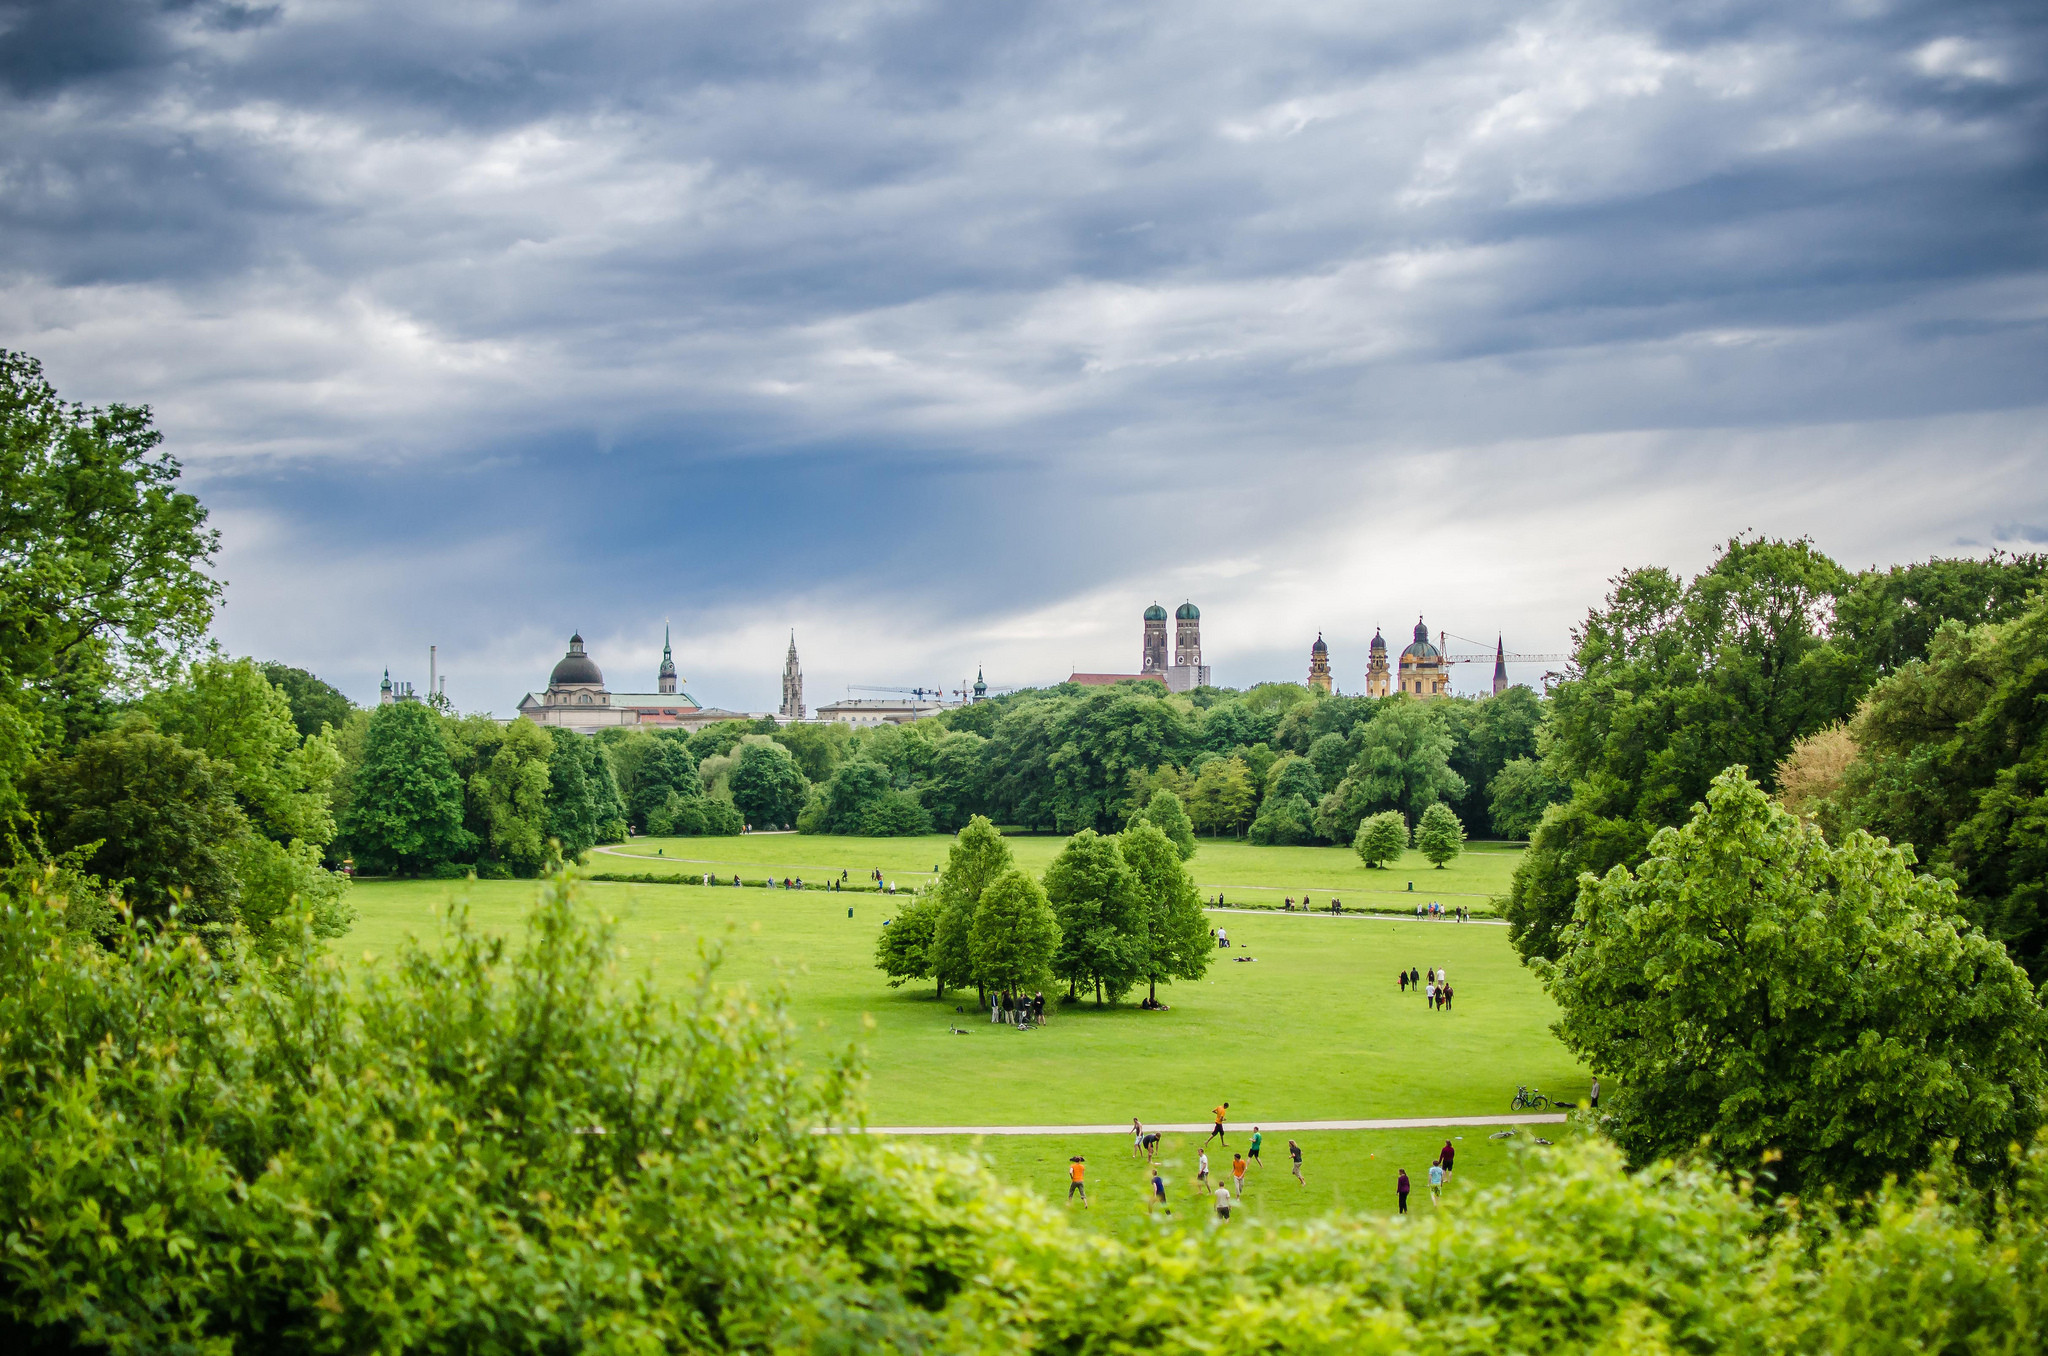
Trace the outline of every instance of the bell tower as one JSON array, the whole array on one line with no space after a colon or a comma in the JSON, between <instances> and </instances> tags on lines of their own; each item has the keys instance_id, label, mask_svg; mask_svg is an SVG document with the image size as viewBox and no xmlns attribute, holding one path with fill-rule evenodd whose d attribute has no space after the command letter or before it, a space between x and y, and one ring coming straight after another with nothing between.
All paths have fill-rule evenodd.
<instances>
[{"instance_id":1,"label":"bell tower","mask_svg":"<svg viewBox=\"0 0 2048 1356\"><path fill-rule=\"evenodd\" d=\"M663 653L658 673L657 693L663 695L672 695L678 691L678 679L676 667L673 661L668 628L665 624Z\"/></svg>"}]
</instances>

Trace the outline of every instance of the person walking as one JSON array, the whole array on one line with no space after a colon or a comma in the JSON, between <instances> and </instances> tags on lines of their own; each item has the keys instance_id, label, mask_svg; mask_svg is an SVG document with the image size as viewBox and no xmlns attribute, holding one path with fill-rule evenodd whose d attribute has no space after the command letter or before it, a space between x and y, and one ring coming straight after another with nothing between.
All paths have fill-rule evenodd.
<instances>
[{"instance_id":1,"label":"person walking","mask_svg":"<svg viewBox=\"0 0 2048 1356\"><path fill-rule=\"evenodd\" d=\"M1079 1156L1070 1158L1070 1186L1068 1200L1069 1204L1077 1193L1081 1197L1084 1208L1088 1208L1089 1204L1083 1179L1085 1168L1085 1159Z\"/></svg>"},{"instance_id":2,"label":"person walking","mask_svg":"<svg viewBox=\"0 0 2048 1356\"><path fill-rule=\"evenodd\" d=\"M1231 1165L1232 1183L1236 1197L1241 1200L1247 1164L1245 1158L1240 1154L1235 1154Z\"/></svg>"},{"instance_id":3,"label":"person walking","mask_svg":"<svg viewBox=\"0 0 2048 1356\"><path fill-rule=\"evenodd\" d=\"M1152 1175L1152 1193L1148 1201L1148 1214L1155 1205L1170 1215L1171 1211L1167 1204L1165 1182L1160 1169L1155 1164Z\"/></svg>"},{"instance_id":4,"label":"person walking","mask_svg":"<svg viewBox=\"0 0 2048 1356\"><path fill-rule=\"evenodd\" d=\"M1217 1217L1221 1220L1227 1221L1231 1214L1232 1198L1228 1187L1219 1185L1215 1191L1215 1207Z\"/></svg>"},{"instance_id":5,"label":"person walking","mask_svg":"<svg viewBox=\"0 0 2048 1356\"><path fill-rule=\"evenodd\" d=\"M1259 1164L1262 1141L1262 1133L1256 1124L1251 1139L1248 1154L1248 1160L1254 1165Z\"/></svg>"},{"instance_id":6,"label":"person walking","mask_svg":"<svg viewBox=\"0 0 2048 1356\"><path fill-rule=\"evenodd\" d=\"M1134 1116L1132 1123L1134 1156L1142 1156L1144 1133L1139 1118Z\"/></svg>"},{"instance_id":7,"label":"person walking","mask_svg":"<svg viewBox=\"0 0 2048 1356\"><path fill-rule=\"evenodd\" d=\"M1205 1137L1204 1147L1210 1137L1218 1140L1222 1147L1228 1147L1225 1137L1225 1122L1229 1104L1226 1100L1213 1110L1214 1123L1209 1136Z\"/></svg>"},{"instance_id":8,"label":"person walking","mask_svg":"<svg viewBox=\"0 0 2048 1356\"><path fill-rule=\"evenodd\" d=\"M1440 1204L1441 1191L1444 1180L1444 1170L1440 1162L1433 1162L1429 1169L1428 1174L1431 1190L1433 1206Z\"/></svg>"},{"instance_id":9,"label":"person walking","mask_svg":"<svg viewBox=\"0 0 2048 1356\"><path fill-rule=\"evenodd\" d=\"M1411 1189L1410 1179L1403 1168L1397 1172L1396 1188L1398 1213L1405 1216L1408 1212L1408 1200Z\"/></svg>"},{"instance_id":10,"label":"person walking","mask_svg":"<svg viewBox=\"0 0 2048 1356\"><path fill-rule=\"evenodd\" d=\"M1209 1160L1205 1148L1198 1153L1197 1176L1198 1183L1206 1190L1209 1184L1208 1180L1210 1169Z\"/></svg>"},{"instance_id":11,"label":"person walking","mask_svg":"<svg viewBox=\"0 0 2048 1356\"><path fill-rule=\"evenodd\" d=\"M1590 1093L1590 1108L1597 1110L1599 1103L1600 1089L1599 1080L1597 1076L1592 1079Z\"/></svg>"},{"instance_id":12,"label":"person walking","mask_svg":"<svg viewBox=\"0 0 2048 1356\"><path fill-rule=\"evenodd\" d=\"M1305 1186L1305 1180L1302 1170L1303 1155L1300 1147L1296 1141L1289 1139L1289 1150L1292 1161L1292 1174L1299 1183Z\"/></svg>"},{"instance_id":13,"label":"person walking","mask_svg":"<svg viewBox=\"0 0 2048 1356\"><path fill-rule=\"evenodd\" d=\"M1443 1169L1445 1180L1448 1182L1452 1175L1455 1155L1455 1149L1453 1144L1450 1140L1446 1140L1439 1154L1439 1160Z\"/></svg>"},{"instance_id":14,"label":"person walking","mask_svg":"<svg viewBox=\"0 0 2048 1356\"><path fill-rule=\"evenodd\" d=\"M1408 988L1409 982L1406 970L1402 970L1399 975L1398 980L1400 991L1405 994Z\"/></svg>"}]
</instances>

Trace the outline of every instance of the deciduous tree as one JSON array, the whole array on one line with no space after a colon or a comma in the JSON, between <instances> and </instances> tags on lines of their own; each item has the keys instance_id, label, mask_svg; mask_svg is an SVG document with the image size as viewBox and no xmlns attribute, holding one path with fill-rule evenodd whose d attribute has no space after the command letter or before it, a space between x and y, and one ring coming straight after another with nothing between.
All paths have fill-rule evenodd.
<instances>
[{"instance_id":1,"label":"deciduous tree","mask_svg":"<svg viewBox=\"0 0 2048 1356\"><path fill-rule=\"evenodd\" d=\"M986 982L975 969L972 936L981 898L992 881L1015 866L1009 845L989 819L977 815L956 835L936 889L939 912L932 945L932 971L942 998L946 988L975 984L979 990Z\"/></svg>"},{"instance_id":2,"label":"deciduous tree","mask_svg":"<svg viewBox=\"0 0 2048 1356\"><path fill-rule=\"evenodd\" d=\"M1198 890L1173 843L1153 823L1141 822L1126 830L1118 840L1119 851L1130 873L1132 890L1145 917L1146 961L1142 978L1148 983L1150 1000L1157 1003L1157 983L1176 979L1194 981L1204 977L1217 951L1208 933Z\"/></svg>"},{"instance_id":3,"label":"deciduous tree","mask_svg":"<svg viewBox=\"0 0 2048 1356\"><path fill-rule=\"evenodd\" d=\"M463 789L455 773L435 713L419 702L400 702L381 707L373 714L343 836L350 850L368 869L414 876L438 864L471 860L476 841L463 827Z\"/></svg>"},{"instance_id":4,"label":"deciduous tree","mask_svg":"<svg viewBox=\"0 0 2048 1356\"><path fill-rule=\"evenodd\" d=\"M757 827L793 826L808 797L809 785L791 753L774 742L748 743L740 749L730 782L733 803L747 821Z\"/></svg>"},{"instance_id":5,"label":"deciduous tree","mask_svg":"<svg viewBox=\"0 0 2048 1356\"><path fill-rule=\"evenodd\" d=\"M1409 833L1405 822L1398 811L1384 811L1366 818L1360 823L1353 840L1353 848L1369 868L1383 868L1398 859L1408 846Z\"/></svg>"},{"instance_id":6,"label":"deciduous tree","mask_svg":"<svg viewBox=\"0 0 2048 1356\"><path fill-rule=\"evenodd\" d=\"M1179 796L1169 790L1161 789L1151 793L1139 818L1158 828L1174 846L1182 861L1190 860L1197 850L1197 842L1193 825Z\"/></svg>"},{"instance_id":7,"label":"deciduous tree","mask_svg":"<svg viewBox=\"0 0 2048 1356\"><path fill-rule=\"evenodd\" d=\"M1610 1131L1638 1163L1706 1147L1731 1168L1768 1170L1780 1188L1809 1194L1828 1186L1853 1196L1927 1165L1940 1145L1954 1140L1960 1163L1980 1179L2004 1172L2008 1145L2030 1140L2042 1117L2044 1016L2033 987L1994 941L1958 922L1954 885L1915 872L1909 855L1858 832L1837 847L1778 807L1739 769L1727 771L1686 826L1660 831L1637 872L1619 866L1582 890L1557 963L1540 971L1563 1012L1558 1034L1591 1068L1612 1078Z\"/></svg>"},{"instance_id":8,"label":"deciduous tree","mask_svg":"<svg viewBox=\"0 0 2048 1356\"><path fill-rule=\"evenodd\" d=\"M917 896L899 907L895 915L882 929L876 945L876 964L889 978L889 987L897 987L911 980L934 978L933 944L943 907L938 895L929 893ZM942 984L934 996L943 998Z\"/></svg>"},{"instance_id":9,"label":"deciduous tree","mask_svg":"<svg viewBox=\"0 0 2048 1356\"><path fill-rule=\"evenodd\" d=\"M1438 801L1425 809L1414 833L1414 845L1438 870L1462 853L1465 836L1462 824L1448 805Z\"/></svg>"},{"instance_id":10,"label":"deciduous tree","mask_svg":"<svg viewBox=\"0 0 2048 1356\"><path fill-rule=\"evenodd\" d=\"M1048 977L1061 940L1060 927L1040 885L1024 872L1013 868L999 875L985 888L974 916L971 938L972 966L982 984L1007 994L1018 995L1042 985Z\"/></svg>"},{"instance_id":11,"label":"deciduous tree","mask_svg":"<svg viewBox=\"0 0 2048 1356\"><path fill-rule=\"evenodd\" d=\"M1070 983L1070 998L1083 983L1093 986L1098 1001L1115 1002L1145 975L1149 963L1148 916L1115 839L1085 829L1072 837L1046 870L1045 893L1060 927L1061 945L1052 965L1055 976Z\"/></svg>"}]
</instances>

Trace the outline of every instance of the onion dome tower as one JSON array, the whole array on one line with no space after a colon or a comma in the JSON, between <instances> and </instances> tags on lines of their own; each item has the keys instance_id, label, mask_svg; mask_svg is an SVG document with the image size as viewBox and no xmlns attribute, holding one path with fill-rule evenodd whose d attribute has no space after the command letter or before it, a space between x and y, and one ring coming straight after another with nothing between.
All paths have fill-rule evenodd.
<instances>
[{"instance_id":1,"label":"onion dome tower","mask_svg":"<svg viewBox=\"0 0 2048 1356\"><path fill-rule=\"evenodd\" d=\"M672 656L669 629L665 624L664 633L664 645L661 662L658 672L657 693L663 695L671 695L677 692L678 686L677 672Z\"/></svg>"},{"instance_id":2,"label":"onion dome tower","mask_svg":"<svg viewBox=\"0 0 2048 1356\"><path fill-rule=\"evenodd\" d=\"M1333 689L1327 646L1320 632L1311 648L1308 683L1310 689L1323 695L1329 695Z\"/></svg>"},{"instance_id":3,"label":"onion dome tower","mask_svg":"<svg viewBox=\"0 0 2048 1356\"><path fill-rule=\"evenodd\" d=\"M1164 674L1169 665L1167 629L1167 612L1156 602L1145 610L1142 645L1141 674Z\"/></svg>"},{"instance_id":4,"label":"onion dome tower","mask_svg":"<svg viewBox=\"0 0 2048 1356\"><path fill-rule=\"evenodd\" d=\"M1200 631L1200 610L1190 601L1186 601L1175 611L1176 626L1174 666L1182 668L1198 668L1202 666Z\"/></svg>"},{"instance_id":5,"label":"onion dome tower","mask_svg":"<svg viewBox=\"0 0 2048 1356\"><path fill-rule=\"evenodd\" d=\"M1388 656L1388 648L1382 634L1377 627L1369 649L1369 660L1366 683L1366 696L1380 698L1388 696L1391 690L1391 675Z\"/></svg>"}]
</instances>

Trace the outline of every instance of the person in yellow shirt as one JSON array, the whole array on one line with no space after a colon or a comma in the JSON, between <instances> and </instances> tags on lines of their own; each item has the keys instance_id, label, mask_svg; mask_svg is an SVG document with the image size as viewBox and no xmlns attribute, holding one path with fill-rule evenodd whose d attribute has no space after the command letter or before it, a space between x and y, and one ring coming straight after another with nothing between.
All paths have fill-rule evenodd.
<instances>
[{"instance_id":1,"label":"person in yellow shirt","mask_svg":"<svg viewBox=\"0 0 2048 1356\"><path fill-rule=\"evenodd\" d=\"M1214 1124L1209 1136L1205 1137L1204 1146L1209 1138L1215 1138L1220 1142L1222 1147L1227 1147L1227 1141L1224 1137L1226 1115L1230 1104L1226 1101L1213 1110Z\"/></svg>"}]
</instances>

